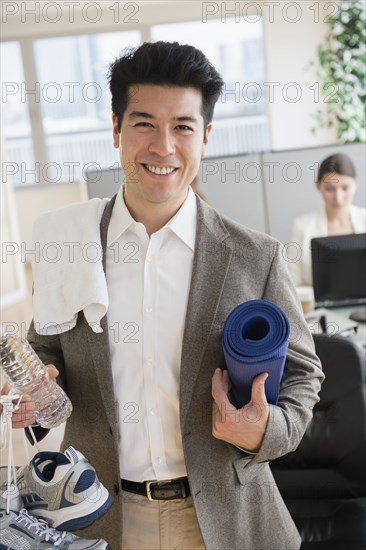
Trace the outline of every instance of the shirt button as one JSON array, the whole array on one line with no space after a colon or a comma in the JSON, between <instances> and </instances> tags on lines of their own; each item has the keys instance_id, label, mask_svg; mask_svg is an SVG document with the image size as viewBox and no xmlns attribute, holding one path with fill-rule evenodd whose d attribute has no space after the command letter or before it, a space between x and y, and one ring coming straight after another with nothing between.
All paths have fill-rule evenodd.
<instances>
[{"instance_id":1,"label":"shirt button","mask_svg":"<svg viewBox=\"0 0 366 550\"><path fill-rule=\"evenodd\" d=\"M160 464L162 463L162 459L159 457L157 457L157 461L159 465Z\"/></svg>"},{"instance_id":2,"label":"shirt button","mask_svg":"<svg viewBox=\"0 0 366 550\"><path fill-rule=\"evenodd\" d=\"M147 313L152 313L153 310L152 307L146 307L145 310Z\"/></svg>"},{"instance_id":3,"label":"shirt button","mask_svg":"<svg viewBox=\"0 0 366 550\"><path fill-rule=\"evenodd\" d=\"M146 259L147 262L151 262L153 258L151 257L153 256L147 256Z\"/></svg>"},{"instance_id":4,"label":"shirt button","mask_svg":"<svg viewBox=\"0 0 366 550\"><path fill-rule=\"evenodd\" d=\"M153 407L150 411L151 414L154 415L156 414L156 409L154 408Z\"/></svg>"},{"instance_id":5,"label":"shirt button","mask_svg":"<svg viewBox=\"0 0 366 550\"><path fill-rule=\"evenodd\" d=\"M152 358L148 358L147 361L147 363L150 367L153 363L153 359Z\"/></svg>"}]
</instances>

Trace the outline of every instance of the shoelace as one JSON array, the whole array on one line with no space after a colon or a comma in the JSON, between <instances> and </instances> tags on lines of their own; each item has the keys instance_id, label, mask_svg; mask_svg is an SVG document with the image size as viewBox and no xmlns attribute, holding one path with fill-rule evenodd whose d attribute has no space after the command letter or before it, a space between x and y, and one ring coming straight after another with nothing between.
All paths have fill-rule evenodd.
<instances>
[{"instance_id":1,"label":"shoelace","mask_svg":"<svg viewBox=\"0 0 366 550\"><path fill-rule=\"evenodd\" d=\"M43 523L36 518L29 515L25 509L21 509L17 517L16 522L24 526L28 531L35 527L35 534L43 536L46 542L52 541L56 547L59 546L64 539L68 532L58 532L54 529L49 527L47 523Z\"/></svg>"},{"instance_id":2,"label":"shoelace","mask_svg":"<svg viewBox=\"0 0 366 550\"><path fill-rule=\"evenodd\" d=\"M8 448L8 457L6 491L6 513L9 514L10 508L10 499L12 491L12 488L16 483L17 476L25 469L25 465L16 472L14 457L13 446L12 414L18 409L23 395L18 395L12 390L10 390L9 394L0 396L0 401L2 409L0 428L0 447L2 451ZM25 455L27 464L29 461L29 455L26 440L25 431L21 429ZM34 445L38 453L40 450L31 426L29 426L29 431L33 440ZM16 399L17 403L13 403Z\"/></svg>"},{"instance_id":3,"label":"shoelace","mask_svg":"<svg viewBox=\"0 0 366 550\"><path fill-rule=\"evenodd\" d=\"M6 513L9 514L12 490L16 485L16 481L17 475L15 469L12 435L12 414L18 407L22 396L12 394L10 391L8 395L1 396L1 403L3 407L2 414L3 417L0 423L0 446L2 450L8 447L7 486L6 493ZM40 536L46 542L52 542L55 547L59 547L68 533L64 531L61 532L49 527L46 522L39 521L36 517L29 515L25 508L19 511L15 521L20 525L29 531L33 528L33 533ZM28 427L37 450L40 451L35 437L31 427ZM23 440L25 453L29 463L29 458L26 446L26 440L23 430ZM11 401L18 399L16 405ZM19 470L24 470L25 466Z\"/></svg>"}]
</instances>

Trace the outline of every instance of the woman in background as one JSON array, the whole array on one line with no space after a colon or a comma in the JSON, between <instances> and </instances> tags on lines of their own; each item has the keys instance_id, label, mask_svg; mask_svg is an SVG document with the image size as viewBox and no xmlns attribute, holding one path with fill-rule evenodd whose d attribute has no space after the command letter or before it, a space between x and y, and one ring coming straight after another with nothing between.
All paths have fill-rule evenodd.
<instances>
[{"instance_id":1,"label":"woman in background","mask_svg":"<svg viewBox=\"0 0 366 550\"><path fill-rule=\"evenodd\" d=\"M289 268L296 286L312 286L312 268L310 243L313 238L366 232L366 209L352 204L357 185L356 179L357 177L355 168L350 158L344 154L339 153L326 158L320 165L316 185L325 203L323 208L309 213L295 219L293 227L291 242L297 243L301 249L301 258L298 262L290 263Z\"/></svg>"}]
</instances>

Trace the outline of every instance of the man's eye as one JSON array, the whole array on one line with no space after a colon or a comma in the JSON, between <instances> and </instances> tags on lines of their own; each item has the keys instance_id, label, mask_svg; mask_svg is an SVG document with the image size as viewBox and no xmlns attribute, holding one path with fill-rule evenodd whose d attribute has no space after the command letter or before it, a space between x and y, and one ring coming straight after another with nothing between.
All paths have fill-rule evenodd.
<instances>
[{"instance_id":1,"label":"man's eye","mask_svg":"<svg viewBox=\"0 0 366 550\"><path fill-rule=\"evenodd\" d=\"M139 122L135 124L135 127L151 127L152 125L151 123L147 122Z\"/></svg>"},{"instance_id":2,"label":"man's eye","mask_svg":"<svg viewBox=\"0 0 366 550\"><path fill-rule=\"evenodd\" d=\"M186 125L178 125L177 128L181 130L193 132L193 129L190 127Z\"/></svg>"}]
</instances>

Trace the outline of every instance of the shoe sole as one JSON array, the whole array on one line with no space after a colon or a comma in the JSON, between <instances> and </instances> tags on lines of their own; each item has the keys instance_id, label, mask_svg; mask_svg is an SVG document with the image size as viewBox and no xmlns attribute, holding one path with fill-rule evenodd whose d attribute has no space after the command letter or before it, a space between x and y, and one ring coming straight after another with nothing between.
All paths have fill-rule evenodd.
<instances>
[{"instance_id":1,"label":"shoe sole","mask_svg":"<svg viewBox=\"0 0 366 550\"><path fill-rule=\"evenodd\" d=\"M107 490L103 487L100 499L104 503L95 511L95 503L85 501L75 505L70 505L70 507L52 511L34 507L27 506L28 512L39 518L45 519L50 526L56 529L61 530L71 531L85 528L89 526L105 514L112 504L112 498Z\"/></svg>"},{"instance_id":2,"label":"shoe sole","mask_svg":"<svg viewBox=\"0 0 366 550\"><path fill-rule=\"evenodd\" d=\"M96 546L92 547L91 546L92 550L112 550L111 546L109 544L105 545L104 546L104 542L103 545L97 544ZM0 550L12 550L13 547L11 546L6 546L0 543Z\"/></svg>"}]
</instances>

